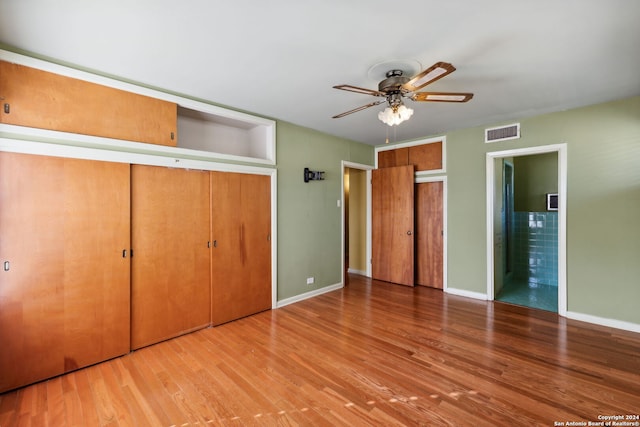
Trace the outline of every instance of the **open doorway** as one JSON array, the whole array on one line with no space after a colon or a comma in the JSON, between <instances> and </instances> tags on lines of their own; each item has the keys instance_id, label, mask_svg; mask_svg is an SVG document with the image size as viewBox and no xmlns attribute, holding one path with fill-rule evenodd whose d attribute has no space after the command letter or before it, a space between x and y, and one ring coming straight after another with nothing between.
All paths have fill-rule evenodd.
<instances>
[{"instance_id":1,"label":"open doorway","mask_svg":"<svg viewBox=\"0 0 640 427\"><path fill-rule=\"evenodd\" d=\"M495 299L504 302L548 311L557 312L558 282L558 232L557 209L546 204L548 194L558 194L558 177L557 152L546 153L495 159L496 179L496 193L494 214L500 217L494 233L497 237L494 264L495 290Z\"/></svg>"},{"instance_id":2,"label":"open doorway","mask_svg":"<svg viewBox=\"0 0 640 427\"><path fill-rule=\"evenodd\" d=\"M347 162L343 162L342 167L343 188L342 201L342 230L343 242L342 246L343 274L343 283L346 283L347 273L363 275L369 277L371 276L371 247L370 243L371 227L370 205L371 195L371 174L372 166Z\"/></svg>"},{"instance_id":3,"label":"open doorway","mask_svg":"<svg viewBox=\"0 0 640 427\"><path fill-rule=\"evenodd\" d=\"M487 241L488 265L487 290L489 298L520 305L566 314L566 144L487 153ZM548 194L554 195L558 205L547 206Z\"/></svg>"}]
</instances>

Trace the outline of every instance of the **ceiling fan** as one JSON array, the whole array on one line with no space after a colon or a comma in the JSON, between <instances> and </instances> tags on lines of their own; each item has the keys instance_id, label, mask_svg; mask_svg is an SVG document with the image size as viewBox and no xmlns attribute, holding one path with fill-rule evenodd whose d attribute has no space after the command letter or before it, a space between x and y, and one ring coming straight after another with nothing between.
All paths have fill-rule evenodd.
<instances>
[{"instance_id":1,"label":"ceiling fan","mask_svg":"<svg viewBox=\"0 0 640 427\"><path fill-rule=\"evenodd\" d=\"M413 101L422 102L466 102L473 98L473 93L435 92L415 92L420 89L442 78L456 70L452 64L444 62L439 62L410 78L403 75L403 70L393 69L386 73L386 78L379 83L378 90L363 88L350 85L341 85L333 86L334 88L384 98L334 116L331 118L339 118L387 102L389 106L378 115L379 119L390 126L399 124L410 117L414 111L404 106L403 98L407 98Z\"/></svg>"}]
</instances>

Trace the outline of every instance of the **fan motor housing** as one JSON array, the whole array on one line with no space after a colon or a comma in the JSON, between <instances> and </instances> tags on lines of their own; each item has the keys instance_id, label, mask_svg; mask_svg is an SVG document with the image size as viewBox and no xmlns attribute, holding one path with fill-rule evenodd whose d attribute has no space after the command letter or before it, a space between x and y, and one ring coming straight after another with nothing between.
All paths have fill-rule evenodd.
<instances>
[{"instance_id":1,"label":"fan motor housing","mask_svg":"<svg viewBox=\"0 0 640 427\"><path fill-rule=\"evenodd\" d=\"M403 76L403 70L392 70L386 73L387 78L381 81L378 86L378 89L380 92L387 93L400 91L400 87L411 79L407 77Z\"/></svg>"}]
</instances>

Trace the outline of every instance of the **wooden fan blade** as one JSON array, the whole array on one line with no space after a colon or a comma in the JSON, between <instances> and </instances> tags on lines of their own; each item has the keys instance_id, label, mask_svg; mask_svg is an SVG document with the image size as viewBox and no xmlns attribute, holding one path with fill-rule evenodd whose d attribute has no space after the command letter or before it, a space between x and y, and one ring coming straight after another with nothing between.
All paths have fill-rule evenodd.
<instances>
[{"instance_id":1,"label":"wooden fan blade","mask_svg":"<svg viewBox=\"0 0 640 427\"><path fill-rule=\"evenodd\" d=\"M457 69L452 64L444 62L439 62L426 69L413 77L406 83L401 86L403 90L411 92L418 90L427 85L446 76Z\"/></svg>"},{"instance_id":2,"label":"wooden fan blade","mask_svg":"<svg viewBox=\"0 0 640 427\"><path fill-rule=\"evenodd\" d=\"M410 97L413 101L424 102L466 102L473 98L473 93L464 93L442 92L419 92L414 94Z\"/></svg>"},{"instance_id":3,"label":"wooden fan blade","mask_svg":"<svg viewBox=\"0 0 640 427\"><path fill-rule=\"evenodd\" d=\"M387 100L381 100L353 109L334 116L331 118L340 118L345 116L365 109L374 106L378 105L386 101Z\"/></svg>"},{"instance_id":4,"label":"wooden fan blade","mask_svg":"<svg viewBox=\"0 0 640 427\"><path fill-rule=\"evenodd\" d=\"M336 85L338 86L333 86L333 88L359 93L371 95L376 96L385 96L387 95L382 92L365 88L358 87L349 85Z\"/></svg>"}]
</instances>

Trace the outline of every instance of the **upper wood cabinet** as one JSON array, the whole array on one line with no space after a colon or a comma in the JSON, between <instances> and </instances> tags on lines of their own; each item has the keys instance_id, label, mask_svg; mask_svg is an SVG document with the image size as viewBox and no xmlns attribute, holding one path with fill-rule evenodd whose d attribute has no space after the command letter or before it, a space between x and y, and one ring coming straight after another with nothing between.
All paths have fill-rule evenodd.
<instances>
[{"instance_id":1,"label":"upper wood cabinet","mask_svg":"<svg viewBox=\"0 0 640 427\"><path fill-rule=\"evenodd\" d=\"M408 160L410 165L414 165L416 171L426 171L439 170L443 169L443 150L442 141L432 143L419 145L408 147Z\"/></svg>"},{"instance_id":2,"label":"upper wood cabinet","mask_svg":"<svg viewBox=\"0 0 640 427\"><path fill-rule=\"evenodd\" d=\"M399 148L391 150L382 151L378 152L378 168L384 168L409 165L409 148L405 147L406 148Z\"/></svg>"},{"instance_id":3,"label":"upper wood cabinet","mask_svg":"<svg viewBox=\"0 0 640 427\"><path fill-rule=\"evenodd\" d=\"M0 96L2 104L0 115L0 123L132 141L172 146L177 145L177 105L174 103L29 67L0 60Z\"/></svg>"},{"instance_id":4,"label":"upper wood cabinet","mask_svg":"<svg viewBox=\"0 0 640 427\"><path fill-rule=\"evenodd\" d=\"M276 121L152 89L9 52L0 49L0 136L11 138L19 134L18 140L31 140L83 147L104 149L107 144L112 151L138 152L180 159L195 159L209 161L243 162L276 165Z\"/></svg>"},{"instance_id":5,"label":"upper wood cabinet","mask_svg":"<svg viewBox=\"0 0 640 427\"><path fill-rule=\"evenodd\" d=\"M378 150L377 153L378 168L383 168L410 165L415 165L415 172L430 171L442 171L444 168L444 152L442 140L435 140L422 143L414 143L408 146L400 146L396 148Z\"/></svg>"}]
</instances>

